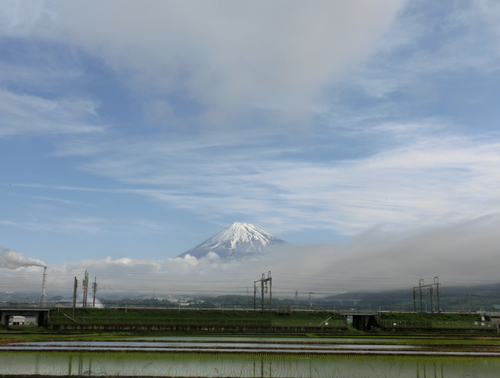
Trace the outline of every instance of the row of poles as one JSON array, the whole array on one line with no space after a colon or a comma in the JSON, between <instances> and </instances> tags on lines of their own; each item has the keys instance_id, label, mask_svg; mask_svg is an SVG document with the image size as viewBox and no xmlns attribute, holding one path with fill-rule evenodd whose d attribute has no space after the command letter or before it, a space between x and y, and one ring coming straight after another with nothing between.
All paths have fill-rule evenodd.
<instances>
[{"instance_id":1,"label":"row of poles","mask_svg":"<svg viewBox=\"0 0 500 378\"><path fill-rule=\"evenodd\" d=\"M87 270L85 270L85 274L82 283L83 292L82 305L83 309L88 307L88 294L89 278L89 274ZM76 275L74 281L73 305L73 316L74 312L76 306L78 283ZM98 285L95 276L95 281L92 283L91 288L93 292L93 302L92 307L95 308L96 296Z\"/></svg>"},{"instance_id":2,"label":"row of poles","mask_svg":"<svg viewBox=\"0 0 500 378\"><path fill-rule=\"evenodd\" d=\"M416 295L417 290L419 294L420 304L420 312L424 313L423 306L423 289L428 288L429 293L430 301L431 312L434 313L433 300L434 290L434 286L436 286L437 298L437 312L439 313L441 312L440 303L439 278L434 276L434 283L425 285L424 279L419 279L419 285L413 288L414 312L417 312Z\"/></svg>"},{"instance_id":3,"label":"row of poles","mask_svg":"<svg viewBox=\"0 0 500 378\"><path fill-rule=\"evenodd\" d=\"M417 312L416 293L418 291L420 303L420 312L424 312L423 307L423 289L428 288L429 292L431 312L434 313L433 301L434 291L434 286L436 287L437 297L437 312L441 313L440 302L439 279L436 275L434 278L434 283L425 285L424 279L419 279L419 285L413 288L414 312ZM264 311L266 302L265 296L269 291L269 309L272 310L272 278L271 271L269 271L266 279L264 272L259 280L254 281L254 309L257 309L257 295L260 285L261 299L261 310ZM88 305L87 297L88 299L89 274L86 269L82 284L83 292L82 307L87 309ZM73 306L73 314L76 306L78 283L77 277L75 275L74 283ZM95 281L92 283L91 288L93 292L93 303L91 306L95 308L96 294L98 286L96 276ZM309 292L309 303L311 308L311 296L314 292ZM295 302L297 303L298 292L296 290L295 297ZM44 273L44 282L45 280L45 271Z\"/></svg>"}]
</instances>

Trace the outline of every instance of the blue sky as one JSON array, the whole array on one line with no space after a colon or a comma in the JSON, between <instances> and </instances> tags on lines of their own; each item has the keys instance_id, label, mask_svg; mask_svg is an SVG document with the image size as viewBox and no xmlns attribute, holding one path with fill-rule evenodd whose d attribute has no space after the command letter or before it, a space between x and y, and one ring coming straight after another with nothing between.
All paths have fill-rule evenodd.
<instances>
[{"instance_id":1,"label":"blue sky","mask_svg":"<svg viewBox=\"0 0 500 378\"><path fill-rule=\"evenodd\" d=\"M487 217L495 222L500 203L500 147L498 99L500 94L500 5L494 1L445 1L361 0L345 2L319 1L176 1L80 1L2 1L0 10L0 246L52 264L89 259L136 259L165 260L188 250L235 221L251 223L298 246L320 243L347 244L376 229L396 235L441 230Z\"/></svg>"}]
</instances>

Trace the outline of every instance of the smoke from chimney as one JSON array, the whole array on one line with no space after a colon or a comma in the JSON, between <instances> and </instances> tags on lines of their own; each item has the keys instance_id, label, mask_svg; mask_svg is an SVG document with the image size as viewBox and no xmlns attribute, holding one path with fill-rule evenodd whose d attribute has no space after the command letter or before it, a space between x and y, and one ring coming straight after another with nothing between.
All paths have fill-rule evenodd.
<instances>
[{"instance_id":1,"label":"smoke from chimney","mask_svg":"<svg viewBox=\"0 0 500 378\"><path fill-rule=\"evenodd\" d=\"M1 253L0 258L0 267L3 267L11 269L16 269L20 267L33 266L40 266L44 267L47 265L41 261L37 259L31 258L26 258L24 253L18 252L13 250L9 250L4 248L0 248Z\"/></svg>"}]
</instances>

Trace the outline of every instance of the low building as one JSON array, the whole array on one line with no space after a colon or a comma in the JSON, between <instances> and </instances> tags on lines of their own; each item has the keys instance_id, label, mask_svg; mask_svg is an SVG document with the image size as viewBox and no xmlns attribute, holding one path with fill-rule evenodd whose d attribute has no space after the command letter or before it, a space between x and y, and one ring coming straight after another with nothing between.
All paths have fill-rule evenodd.
<instances>
[{"instance_id":1,"label":"low building","mask_svg":"<svg viewBox=\"0 0 500 378\"><path fill-rule=\"evenodd\" d=\"M29 325L37 325L37 320L36 316L12 316L10 317L9 318L9 323L8 321L9 326L22 325L22 326Z\"/></svg>"}]
</instances>

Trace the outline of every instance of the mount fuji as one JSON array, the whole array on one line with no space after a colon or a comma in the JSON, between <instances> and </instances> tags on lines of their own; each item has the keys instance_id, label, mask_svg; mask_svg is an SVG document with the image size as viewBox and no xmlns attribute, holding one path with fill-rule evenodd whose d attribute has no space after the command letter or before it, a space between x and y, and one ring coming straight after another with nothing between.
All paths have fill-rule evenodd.
<instances>
[{"instance_id":1,"label":"mount fuji","mask_svg":"<svg viewBox=\"0 0 500 378\"><path fill-rule=\"evenodd\" d=\"M198 258L206 256L210 252L216 253L221 259L237 259L249 257L253 257L257 255L266 254L289 244L283 240L279 239L257 227L251 224L235 222L230 226L197 246L177 256L181 258L190 255Z\"/></svg>"}]
</instances>

